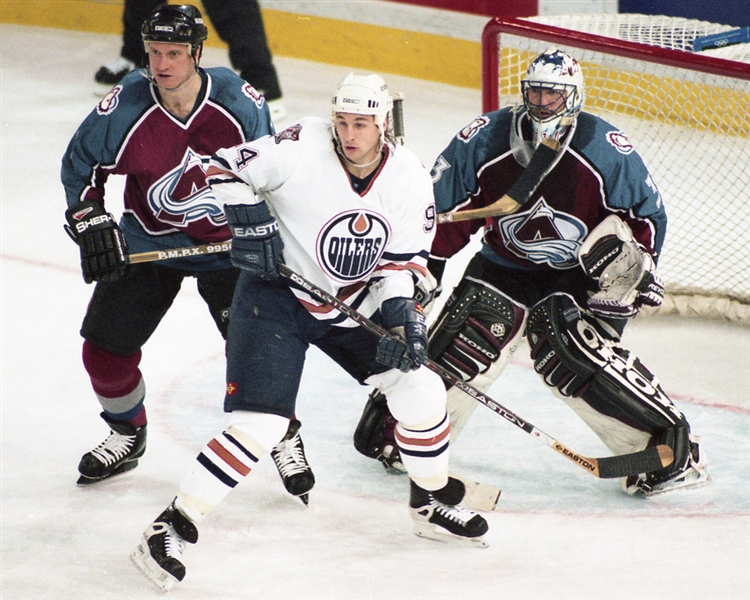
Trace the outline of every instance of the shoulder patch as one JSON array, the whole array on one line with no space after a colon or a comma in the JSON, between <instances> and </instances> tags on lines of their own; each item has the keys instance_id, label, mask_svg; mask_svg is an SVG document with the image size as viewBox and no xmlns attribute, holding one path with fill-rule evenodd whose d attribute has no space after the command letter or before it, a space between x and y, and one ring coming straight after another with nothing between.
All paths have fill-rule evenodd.
<instances>
[{"instance_id":1,"label":"shoulder patch","mask_svg":"<svg viewBox=\"0 0 750 600\"><path fill-rule=\"evenodd\" d=\"M255 103L258 108L262 107L264 102L264 98L262 94L255 89L251 84L245 83L242 88L242 92Z\"/></svg>"},{"instance_id":2,"label":"shoulder patch","mask_svg":"<svg viewBox=\"0 0 750 600\"><path fill-rule=\"evenodd\" d=\"M104 116L111 114L116 109L119 104L119 95L123 88L123 85L117 85L100 101L96 108L97 114Z\"/></svg>"},{"instance_id":3,"label":"shoulder patch","mask_svg":"<svg viewBox=\"0 0 750 600\"><path fill-rule=\"evenodd\" d=\"M626 155L632 153L634 150L634 146L627 136L621 131L611 131L606 134L607 141L620 153Z\"/></svg>"},{"instance_id":4,"label":"shoulder patch","mask_svg":"<svg viewBox=\"0 0 750 600\"><path fill-rule=\"evenodd\" d=\"M283 140L299 141L300 133L303 126L296 124L274 135L274 139L276 144L280 144Z\"/></svg>"},{"instance_id":5,"label":"shoulder patch","mask_svg":"<svg viewBox=\"0 0 750 600\"><path fill-rule=\"evenodd\" d=\"M489 117L483 115L478 117L458 133L457 136L461 141L466 142L470 141L479 131L490 123Z\"/></svg>"}]
</instances>

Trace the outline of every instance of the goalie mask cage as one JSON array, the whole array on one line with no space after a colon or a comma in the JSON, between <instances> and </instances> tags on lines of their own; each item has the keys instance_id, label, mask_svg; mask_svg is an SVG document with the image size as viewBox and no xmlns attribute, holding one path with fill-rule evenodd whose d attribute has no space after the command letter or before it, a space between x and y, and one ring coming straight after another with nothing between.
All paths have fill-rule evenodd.
<instances>
[{"instance_id":1,"label":"goalie mask cage","mask_svg":"<svg viewBox=\"0 0 750 600\"><path fill-rule=\"evenodd\" d=\"M668 291L662 308L653 312L732 319L750 325L750 44L740 44L697 53L691 52L694 38L725 31L732 27L679 18L624 14L537 17L529 19L493 19L485 26L482 38L483 112L521 103L520 79L531 60L552 45L570 53L581 63L587 92L583 110L598 115L625 133L643 158L664 198L670 223L657 270Z\"/></svg>"}]
</instances>

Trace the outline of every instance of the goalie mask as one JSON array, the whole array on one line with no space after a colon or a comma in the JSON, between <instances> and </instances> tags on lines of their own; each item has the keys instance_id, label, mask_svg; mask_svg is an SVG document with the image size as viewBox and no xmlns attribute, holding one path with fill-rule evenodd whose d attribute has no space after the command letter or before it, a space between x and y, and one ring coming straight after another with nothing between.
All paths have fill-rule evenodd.
<instances>
[{"instance_id":1,"label":"goalie mask","mask_svg":"<svg viewBox=\"0 0 750 600\"><path fill-rule=\"evenodd\" d=\"M521 88L524 104L532 124L534 148L538 146L544 138L560 139L581 111L585 97L585 86L581 69L575 58L556 48L549 48L531 62L521 82Z\"/></svg>"},{"instance_id":2,"label":"goalie mask","mask_svg":"<svg viewBox=\"0 0 750 600\"><path fill-rule=\"evenodd\" d=\"M335 123L337 113L345 113L374 116L377 125L381 132L381 144L384 143L388 125L388 116L393 106L393 101L387 85L381 76L375 74L365 75L357 75L351 72L340 83L332 99L332 118L334 135L337 139Z\"/></svg>"}]
</instances>

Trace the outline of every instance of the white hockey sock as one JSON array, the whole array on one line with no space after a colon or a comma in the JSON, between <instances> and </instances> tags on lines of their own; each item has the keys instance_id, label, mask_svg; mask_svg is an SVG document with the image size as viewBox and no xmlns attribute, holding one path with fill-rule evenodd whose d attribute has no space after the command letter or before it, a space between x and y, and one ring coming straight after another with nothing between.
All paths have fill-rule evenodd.
<instances>
[{"instance_id":1,"label":"white hockey sock","mask_svg":"<svg viewBox=\"0 0 750 600\"><path fill-rule=\"evenodd\" d=\"M247 476L260 458L250 452L227 431L211 440L198 455L194 467L181 481L178 497L178 507L193 521L198 523L217 505L221 502L238 483Z\"/></svg>"},{"instance_id":2,"label":"white hockey sock","mask_svg":"<svg viewBox=\"0 0 750 600\"><path fill-rule=\"evenodd\" d=\"M177 498L177 505L191 520L198 523L215 507L247 476L263 454L267 453L285 435L289 420L276 415L238 411L232 412L230 428L211 440L198 455L194 467L182 480Z\"/></svg>"},{"instance_id":3,"label":"white hockey sock","mask_svg":"<svg viewBox=\"0 0 750 600\"><path fill-rule=\"evenodd\" d=\"M429 490L441 489L447 483L449 460L450 422L446 414L439 424L427 429L409 429L399 422L395 427L395 436L399 449L402 461L409 474L410 478L421 488Z\"/></svg>"}]
</instances>

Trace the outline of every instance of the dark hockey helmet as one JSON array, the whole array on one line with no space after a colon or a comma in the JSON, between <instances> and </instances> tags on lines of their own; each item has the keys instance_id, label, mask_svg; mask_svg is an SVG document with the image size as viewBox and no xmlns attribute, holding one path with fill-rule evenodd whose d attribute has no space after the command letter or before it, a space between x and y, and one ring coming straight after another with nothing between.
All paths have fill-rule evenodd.
<instances>
[{"instance_id":1,"label":"dark hockey helmet","mask_svg":"<svg viewBox=\"0 0 750 600\"><path fill-rule=\"evenodd\" d=\"M208 31L206 27L200 10L194 6L187 4L179 5L161 4L154 9L150 15L144 22L141 29L142 38L144 42L150 41L183 44L189 44L191 48L191 54L195 59L198 48L202 48L203 42L208 38Z\"/></svg>"}]
</instances>

